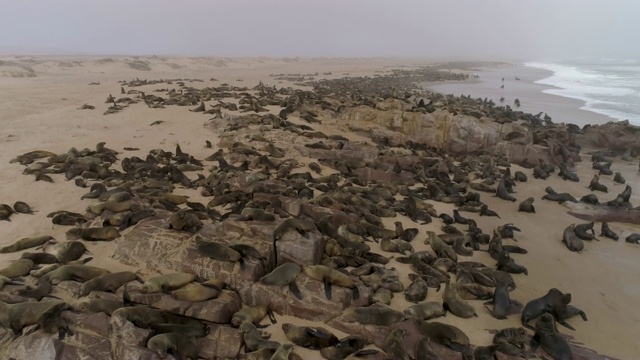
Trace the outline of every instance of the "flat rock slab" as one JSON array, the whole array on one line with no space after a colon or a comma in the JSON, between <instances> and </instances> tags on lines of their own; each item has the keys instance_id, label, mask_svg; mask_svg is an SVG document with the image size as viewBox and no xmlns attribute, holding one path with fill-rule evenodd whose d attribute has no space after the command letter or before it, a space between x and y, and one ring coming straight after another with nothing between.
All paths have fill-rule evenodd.
<instances>
[{"instance_id":1,"label":"flat rock slab","mask_svg":"<svg viewBox=\"0 0 640 360\"><path fill-rule=\"evenodd\" d=\"M212 278L218 278L223 280L234 288L238 288L249 285L263 276L274 264L274 253L272 237L275 224L260 222L247 222L228 220L215 224L204 224L198 235L182 231L171 230L166 227L166 219L145 221L138 224L128 233L116 241L118 245L112 257L126 265L137 267L145 267L158 272L162 269L169 269L176 272L188 272L205 279ZM258 259L246 258L244 268L240 268L240 263L215 260L200 254L196 248L195 239L199 234L205 241L214 241L229 245L234 244L247 244L253 246L266 259L265 263Z\"/></svg>"}]
</instances>

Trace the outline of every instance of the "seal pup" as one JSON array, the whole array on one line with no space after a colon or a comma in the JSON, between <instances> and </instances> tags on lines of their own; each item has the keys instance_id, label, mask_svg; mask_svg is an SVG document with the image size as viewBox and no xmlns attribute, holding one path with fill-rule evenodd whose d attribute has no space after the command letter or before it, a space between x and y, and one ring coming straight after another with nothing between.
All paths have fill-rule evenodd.
<instances>
[{"instance_id":1,"label":"seal pup","mask_svg":"<svg viewBox=\"0 0 640 360\"><path fill-rule=\"evenodd\" d=\"M427 297L428 289L427 282L418 275L410 272L409 277L412 282L405 290L404 293L405 297L408 302L417 303L423 301Z\"/></svg>"},{"instance_id":2,"label":"seal pup","mask_svg":"<svg viewBox=\"0 0 640 360\"><path fill-rule=\"evenodd\" d=\"M35 213L26 202L18 201L14 203L13 208L16 213L29 214L33 215Z\"/></svg>"},{"instance_id":3,"label":"seal pup","mask_svg":"<svg viewBox=\"0 0 640 360\"><path fill-rule=\"evenodd\" d=\"M603 236L617 241L619 240L619 236L609 228L608 223L605 221L603 221L601 227L601 232L600 236Z\"/></svg>"},{"instance_id":4,"label":"seal pup","mask_svg":"<svg viewBox=\"0 0 640 360\"><path fill-rule=\"evenodd\" d=\"M640 234L636 233L632 233L634 234L631 234L625 238L625 242L635 244L640 244Z\"/></svg>"},{"instance_id":5,"label":"seal pup","mask_svg":"<svg viewBox=\"0 0 640 360\"><path fill-rule=\"evenodd\" d=\"M495 211L488 209L488 205L484 204L482 206L481 204L479 215L482 216L491 216L500 218L500 217Z\"/></svg>"},{"instance_id":6,"label":"seal pup","mask_svg":"<svg viewBox=\"0 0 640 360\"><path fill-rule=\"evenodd\" d=\"M620 172L616 172L614 177L613 181L620 184L625 184L626 180L625 179L621 174Z\"/></svg>"},{"instance_id":7,"label":"seal pup","mask_svg":"<svg viewBox=\"0 0 640 360\"><path fill-rule=\"evenodd\" d=\"M547 313L543 313L535 324L535 333L530 342L531 351L536 351L538 347L542 347L543 350L557 360L572 360L573 357L571 349L567 341L561 336L556 327L553 316Z\"/></svg>"},{"instance_id":8,"label":"seal pup","mask_svg":"<svg viewBox=\"0 0 640 360\"><path fill-rule=\"evenodd\" d=\"M363 336L359 335L350 335L341 339L333 346L322 348L320 351L321 356L326 359L331 360L342 360L346 358L350 355L362 349L366 346L372 343L369 339Z\"/></svg>"},{"instance_id":9,"label":"seal pup","mask_svg":"<svg viewBox=\"0 0 640 360\"><path fill-rule=\"evenodd\" d=\"M71 280L83 283L99 276L110 273L108 270L87 265L63 265L58 268L40 277L39 282L46 281L54 285L56 285L62 281Z\"/></svg>"},{"instance_id":10,"label":"seal pup","mask_svg":"<svg viewBox=\"0 0 640 360\"><path fill-rule=\"evenodd\" d=\"M10 217L14 212L13 210L9 205L5 204L0 204L0 220L11 221Z\"/></svg>"},{"instance_id":11,"label":"seal pup","mask_svg":"<svg viewBox=\"0 0 640 360\"><path fill-rule=\"evenodd\" d=\"M443 307L441 303L437 302L429 301L431 302L422 302L411 306L403 311L403 313L410 316L415 319L428 320L438 317L445 316L446 312Z\"/></svg>"},{"instance_id":12,"label":"seal pup","mask_svg":"<svg viewBox=\"0 0 640 360\"><path fill-rule=\"evenodd\" d=\"M242 333L245 346L245 352L249 353L250 352L258 351L265 348L272 349L276 349L280 347L280 343L273 341L266 340L258 329L251 321L246 321L240 324L240 329Z\"/></svg>"},{"instance_id":13,"label":"seal pup","mask_svg":"<svg viewBox=\"0 0 640 360\"><path fill-rule=\"evenodd\" d=\"M457 255L453 248L449 245L448 245L441 239L432 231L427 231L428 239L424 242L429 244L434 252L436 253L438 257L445 257L457 262Z\"/></svg>"},{"instance_id":14,"label":"seal pup","mask_svg":"<svg viewBox=\"0 0 640 360\"><path fill-rule=\"evenodd\" d=\"M77 260L84 254L89 252L81 241L76 241L74 240L61 244L57 251L56 256L59 262L63 264L73 261Z\"/></svg>"},{"instance_id":15,"label":"seal pup","mask_svg":"<svg viewBox=\"0 0 640 360\"><path fill-rule=\"evenodd\" d=\"M105 227L78 228L72 228L66 232L66 235L69 240L75 240L80 239L88 241L111 241L120 236L120 234L117 228L109 226Z\"/></svg>"},{"instance_id":16,"label":"seal pup","mask_svg":"<svg viewBox=\"0 0 640 360\"><path fill-rule=\"evenodd\" d=\"M599 201L596 195L594 194L589 194L580 198L580 202L582 202L595 205L599 204Z\"/></svg>"},{"instance_id":17,"label":"seal pup","mask_svg":"<svg viewBox=\"0 0 640 360\"><path fill-rule=\"evenodd\" d=\"M208 286L198 283L189 283L182 287L171 292L171 297L175 299L180 300L194 302L200 302L212 299L217 298L221 292L221 289L212 286Z\"/></svg>"},{"instance_id":18,"label":"seal pup","mask_svg":"<svg viewBox=\"0 0 640 360\"><path fill-rule=\"evenodd\" d=\"M332 291L331 289L332 285L336 285L346 287L352 289L352 295L354 299L359 299L359 290L355 281L348 275L336 270L323 265L305 265L303 268L303 272L308 276L313 279L323 282L326 297L330 300L332 295Z\"/></svg>"},{"instance_id":19,"label":"seal pup","mask_svg":"<svg viewBox=\"0 0 640 360\"><path fill-rule=\"evenodd\" d=\"M168 228L171 229L187 231L193 233L197 232L202 228L203 224L199 218L194 214L190 212L184 210L180 210L171 216L168 221Z\"/></svg>"},{"instance_id":20,"label":"seal pup","mask_svg":"<svg viewBox=\"0 0 640 360\"><path fill-rule=\"evenodd\" d=\"M164 358L169 354L176 356L182 356L194 360L198 360L198 351L194 344L185 336L181 334L173 332L174 333L166 333L155 335L148 340L146 346L160 356Z\"/></svg>"},{"instance_id":21,"label":"seal pup","mask_svg":"<svg viewBox=\"0 0 640 360\"><path fill-rule=\"evenodd\" d=\"M528 276L528 270L523 266L515 263L515 261L510 257L509 252L505 249L498 257L497 270L501 270L513 274L519 274L523 273Z\"/></svg>"},{"instance_id":22,"label":"seal pup","mask_svg":"<svg viewBox=\"0 0 640 360\"><path fill-rule=\"evenodd\" d=\"M581 253L584 248L584 244L582 240L576 236L574 229L576 224L570 224L563 232L562 241L570 251L575 251L573 252Z\"/></svg>"},{"instance_id":23,"label":"seal pup","mask_svg":"<svg viewBox=\"0 0 640 360\"><path fill-rule=\"evenodd\" d=\"M594 175L588 187L590 190L595 191L599 191L607 193L608 192L608 188L606 186L599 183L599 178L598 174L594 174Z\"/></svg>"},{"instance_id":24,"label":"seal pup","mask_svg":"<svg viewBox=\"0 0 640 360\"><path fill-rule=\"evenodd\" d=\"M288 285L290 291L294 296L300 300L302 300L302 295L299 288L295 282L296 276L303 270L299 265L294 263L289 262L281 265L276 268L268 274L264 276L260 279L260 282L267 285Z\"/></svg>"},{"instance_id":25,"label":"seal pup","mask_svg":"<svg viewBox=\"0 0 640 360\"><path fill-rule=\"evenodd\" d=\"M593 228L594 226L594 222L590 222L590 223L583 224L579 224L574 227L574 231L577 237L581 239L582 240L586 240L590 241L595 239L598 240L595 236L595 232ZM589 234L588 231L592 231Z\"/></svg>"},{"instance_id":26,"label":"seal pup","mask_svg":"<svg viewBox=\"0 0 640 360\"><path fill-rule=\"evenodd\" d=\"M240 327L244 322L249 322L255 325L260 328L266 327L269 325L259 325L260 321L267 315L272 324L278 323L277 322L272 312L267 305L260 305L258 306L246 307L234 313L230 322L232 326L236 327Z\"/></svg>"},{"instance_id":27,"label":"seal pup","mask_svg":"<svg viewBox=\"0 0 640 360\"><path fill-rule=\"evenodd\" d=\"M20 258L23 259L28 259L32 260L35 264L51 264L58 263L58 259L55 255L43 252L31 253L33 252L23 252Z\"/></svg>"},{"instance_id":28,"label":"seal pup","mask_svg":"<svg viewBox=\"0 0 640 360\"><path fill-rule=\"evenodd\" d=\"M501 179L497 187L496 192L496 196L504 200L515 202L516 200L517 199L512 196L511 196L507 190L506 183L505 178Z\"/></svg>"},{"instance_id":29,"label":"seal pup","mask_svg":"<svg viewBox=\"0 0 640 360\"><path fill-rule=\"evenodd\" d=\"M145 294L162 292L166 292L180 288L187 284L192 282L196 279L195 275L188 273L172 273L158 276L150 279L143 283L140 291Z\"/></svg>"},{"instance_id":30,"label":"seal pup","mask_svg":"<svg viewBox=\"0 0 640 360\"><path fill-rule=\"evenodd\" d=\"M310 349L317 350L336 345L339 341L337 337L329 331L321 327L296 326L296 325L289 323L283 323L281 327L287 339L296 345Z\"/></svg>"},{"instance_id":31,"label":"seal pup","mask_svg":"<svg viewBox=\"0 0 640 360\"><path fill-rule=\"evenodd\" d=\"M509 287L508 283L504 282L499 282L494 291L493 298L491 301L485 303L485 307L490 310L493 317L497 319L506 319L508 315L514 314L519 312L522 307L520 303L510 300L509 293ZM493 309L489 309L486 305L493 305Z\"/></svg>"},{"instance_id":32,"label":"seal pup","mask_svg":"<svg viewBox=\"0 0 640 360\"><path fill-rule=\"evenodd\" d=\"M533 206L534 198L530 197L520 203L519 206L518 211L521 212L535 213L535 207Z\"/></svg>"}]
</instances>

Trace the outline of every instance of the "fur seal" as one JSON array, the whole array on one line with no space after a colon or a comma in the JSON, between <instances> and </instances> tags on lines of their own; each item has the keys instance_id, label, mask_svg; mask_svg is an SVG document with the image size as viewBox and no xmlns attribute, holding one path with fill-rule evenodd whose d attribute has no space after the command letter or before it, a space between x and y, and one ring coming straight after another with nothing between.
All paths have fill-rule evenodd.
<instances>
[{"instance_id":1,"label":"fur seal","mask_svg":"<svg viewBox=\"0 0 640 360\"><path fill-rule=\"evenodd\" d=\"M235 327L239 327L245 322L249 322L259 327L267 327L263 325L259 325L260 321L266 316L268 316L272 324L276 324L276 319L271 311L268 306L264 305L258 305L260 306L246 307L240 310L233 314L230 324Z\"/></svg>"},{"instance_id":2,"label":"fur seal","mask_svg":"<svg viewBox=\"0 0 640 360\"><path fill-rule=\"evenodd\" d=\"M270 359L271 360L289 360L292 352L293 350L293 345L291 344L281 344L277 349Z\"/></svg>"},{"instance_id":3,"label":"fur seal","mask_svg":"<svg viewBox=\"0 0 640 360\"><path fill-rule=\"evenodd\" d=\"M82 242L78 241L71 241L61 244L56 254L56 256L60 263L66 263L77 260L85 253L88 252L85 246Z\"/></svg>"},{"instance_id":4,"label":"fur seal","mask_svg":"<svg viewBox=\"0 0 640 360\"><path fill-rule=\"evenodd\" d=\"M446 284L445 289L443 295L443 308L457 316L464 318L469 318L477 315L473 306L468 303L460 298L458 291L457 285L450 282Z\"/></svg>"},{"instance_id":5,"label":"fur seal","mask_svg":"<svg viewBox=\"0 0 640 360\"><path fill-rule=\"evenodd\" d=\"M570 251L575 251L573 252L581 253L584 248L584 244L581 239L579 239L575 233L574 229L576 224L570 224L563 232L562 241Z\"/></svg>"},{"instance_id":6,"label":"fur seal","mask_svg":"<svg viewBox=\"0 0 640 360\"><path fill-rule=\"evenodd\" d=\"M289 289L293 295L300 300L302 300L302 295L299 288L295 282L296 276L303 270L299 265L294 263L289 262L281 265L276 268L268 274L262 277L260 280L263 284L270 285L288 285Z\"/></svg>"},{"instance_id":7,"label":"fur seal","mask_svg":"<svg viewBox=\"0 0 640 360\"><path fill-rule=\"evenodd\" d=\"M232 262L239 262L241 269L244 268L244 259L241 254L237 251L228 246L218 242L206 241L200 237L196 237L196 247L199 253L202 255L216 260Z\"/></svg>"},{"instance_id":8,"label":"fur seal","mask_svg":"<svg viewBox=\"0 0 640 360\"><path fill-rule=\"evenodd\" d=\"M26 287L17 291L17 295L27 298L31 298L40 301L44 297L50 294L52 287L50 283L46 282L41 282L36 288L32 288L29 286Z\"/></svg>"},{"instance_id":9,"label":"fur seal","mask_svg":"<svg viewBox=\"0 0 640 360\"><path fill-rule=\"evenodd\" d=\"M26 202L18 201L14 203L13 208L16 213L29 214L33 215L35 213Z\"/></svg>"},{"instance_id":10,"label":"fur seal","mask_svg":"<svg viewBox=\"0 0 640 360\"><path fill-rule=\"evenodd\" d=\"M592 240L596 239L597 240L595 237L595 232L593 228L594 226L594 222L590 222L590 223L583 224L579 224L574 227L574 231L577 237L581 239L582 240ZM592 231L589 234L588 231Z\"/></svg>"},{"instance_id":11,"label":"fur seal","mask_svg":"<svg viewBox=\"0 0 640 360\"><path fill-rule=\"evenodd\" d=\"M519 206L518 211L522 212L535 213L535 207L533 206L534 198L530 197L520 203Z\"/></svg>"},{"instance_id":12,"label":"fur seal","mask_svg":"<svg viewBox=\"0 0 640 360\"><path fill-rule=\"evenodd\" d=\"M5 285L24 285L24 283L22 282L17 281L13 279L3 276L0 275L0 290L2 290L3 289Z\"/></svg>"},{"instance_id":13,"label":"fur seal","mask_svg":"<svg viewBox=\"0 0 640 360\"><path fill-rule=\"evenodd\" d=\"M369 324L381 326L389 326L394 323L402 321L408 318L407 315L384 304L377 303L366 307L351 307L345 311L345 315L348 315L360 324Z\"/></svg>"},{"instance_id":14,"label":"fur seal","mask_svg":"<svg viewBox=\"0 0 640 360\"><path fill-rule=\"evenodd\" d=\"M15 278L23 276L28 275L31 270L34 266L34 262L28 259L19 259L14 261L9 265L1 269L0 270L0 275L9 278Z\"/></svg>"},{"instance_id":15,"label":"fur seal","mask_svg":"<svg viewBox=\"0 0 640 360\"><path fill-rule=\"evenodd\" d=\"M406 330L402 328L396 328L390 332L386 338L382 348L387 354L390 358L400 360L411 360L404 345L404 338L407 334Z\"/></svg>"},{"instance_id":16,"label":"fur seal","mask_svg":"<svg viewBox=\"0 0 640 360\"><path fill-rule=\"evenodd\" d=\"M147 342L147 348L153 351L163 358L169 354L181 356L194 360L198 360L198 351L194 344L184 335L175 332L173 333L165 333L156 335L150 338Z\"/></svg>"},{"instance_id":17,"label":"fur seal","mask_svg":"<svg viewBox=\"0 0 640 360\"><path fill-rule=\"evenodd\" d=\"M527 177L524 173L520 171L516 171L514 174L514 180L520 182L527 182L528 178Z\"/></svg>"},{"instance_id":18,"label":"fur seal","mask_svg":"<svg viewBox=\"0 0 640 360\"><path fill-rule=\"evenodd\" d=\"M10 205L4 204L0 204L0 220L11 221L10 217L14 212Z\"/></svg>"},{"instance_id":19,"label":"fur seal","mask_svg":"<svg viewBox=\"0 0 640 360\"><path fill-rule=\"evenodd\" d=\"M442 323L435 321L416 320L415 323L422 334L438 344L446 346L454 350L462 353L468 351L469 345L469 338L464 332L455 326Z\"/></svg>"},{"instance_id":20,"label":"fur seal","mask_svg":"<svg viewBox=\"0 0 640 360\"><path fill-rule=\"evenodd\" d=\"M403 311L403 313L410 316L415 319L428 320L438 317L445 316L446 312L443 307L439 302L422 302L411 306Z\"/></svg>"},{"instance_id":21,"label":"fur seal","mask_svg":"<svg viewBox=\"0 0 640 360\"><path fill-rule=\"evenodd\" d=\"M598 174L594 174L594 175L588 187L590 190L595 191L599 191L607 193L608 192L608 188L606 186L599 183L599 178Z\"/></svg>"},{"instance_id":22,"label":"fur seal","mask_svg":"<svg viewBox=\"0 0 640 360\"><path fill-rule=\"evenodd\" d=\"M634 234L631 234L625 238L625 242L635 244L640 244L640 234L636 233L632 233Z\"/></svg>"},{"instance_id":23,"label":"fur seal","mask_svg":"<svg viewBox=\"0 0 640 360\"><path fill-rule=\"evenodd\" d=\"M264 221L269 222L275 221L276 218L274 214L268 212L262 209L256 208L244 208L241 213L244 220L260 221Z\"/></svg>"},{"instance_id":24,"label":"fur seal","mask_svg":"<svg viewBox=\"0 0 640 360\"><path fill-rule=\"evenodd\" d=\"M125 306L122 302L116 300L104 299L90 299L89 301L83 302L79 304L79 309L82 311L88 311L94 313L102 312L109 316L111 316L114 311Z\"/></svg>"},{"instance_id":25,"label":"fur seal","mask_svg":"<svg viewBox=\"0 0 640 360\"><path fill-rule=\"evenodd\" d=\"M34 253L28 252L23 252L20 258L23 259L28 259L32 260L35 264L51 264L58 263L58 260L59 261L55 255L43 252Z\"/></svg>"},{"instance_id":26,"label":"fur seal","mask_svg":"<svg viewBox=\"0 0 640 360\"><path fill-rule=\"evenodd\" d=\"M193 233L197 232L203 225L198 217L192 213L184 210L180 210L171 216L168 221L168 228L171 229L187 231Z\"/></svg>"},{"instance_id":27,"label":"fur seal","mask_svg":"<svg viewBox=\"0 0 640 360\"><path fill-rule=\"evenodd\" d=\"M525 358L527 357L525 353L525 343L528 339L528 335L526 331L523 327L515 328L514 326L509 328L505 328L497 331L493 338L492 343L496 345L498 352L513 356Z\"/></svg>"},{"instance_id":28,"label":"fur seal","mask_svg":"<svg viewBox=\"0 0 640 360\"><path fill-rule=\"evenodd\" d=\"M189 283L182 287L171 292L171 297L175 299L180 300L194 302L199 302L217 298L221 292L220 288L210 287L212 286L207 286L197 283Z\"/></svg>"},{"instance_id":29,"label":"fur seal","mask_svg":"<svg viewBox=\"0 0 640 360\"><path fill-rule=\"evenodd\" d=\"M551 288L546 295L532 300L527 303L524 308L521 315L521 321L523 326L533 330L533 328L529 325L529 321L537 317L546 312L550 312L562 304L567 305L571 299L571 294L564 294L559 290L555 288Z\"/></svg>"},{"instance_id":30,"label":"fur seal","mask_svg":"<svg viewBox=\"0 0 640 360\"><path fill-rule=\"evenodd\" d=\"M433 351L430 345L431 339L425 336L418 341L415 346L415 360L437 360L441 358Z\"/></svg>"},{"instance_id":31,"label":"fur seal","mask_svg":"<svg viewBox=\"0 0 640 360\"><path fill-rule=\"evenodd\" d=\"M287 339L296 345L310 349L317 350L336 345L339 341L337 337L329 331L321 327L296 326L290 323L283 323L281 327Z\"/></svg>"},{"instance_id":32,"label":"fur seal","mask_svg":"<svg viewBox=\"0 0 640 360\"><path fill-rule=\"evenodd\" d=\"M106 227L78 228L72 228L66 232L67 238L70 240L75 240L80 239L88 241L110 241L120 236L119 230L114 227L108 226Z\"/></svg>"},{"instance_id":33,"label":"fur seal","mask_svg":"<svg viewBox=\"0 0 640 360\"><path fill-rule=\"evenodd\" d=\"M85 282L102 275L110 273L109 271L104 269L86 265L62 265L62 266L42 276L39 281L46 281L55 285L62 281L71 280L79 282Z\"/></svg>"},{"instance_id":34,"label":"fur seal","mask_svg":"<svg viewBox=\"0 0 640 360\"><path fill-rule=\"evenodd\" d=\"M341 339L333 346L323 348L319 351L322 357L328 360L342 360L346 358L350 355L362 349L367 345L372 344L370 340L362 336L358 335L350 335L346 337Z\"/></svg>"},{"instance_id":35,"label":"fur seal","mask_svg":"<svg viewBox=\"0 0 640 360\"><path fill-rule=\"evenodd\" d=\"M528 276L528 270L523 266L515 263L515 262L510 256L508 251L504 250L498 257L497 270L501 270L513 274L519 274L523 273Z\"/></svg>"},{"instance_id":36,"label":"fur seal","mask_svg":"<svg viewBox=\"0 0 640 360\"><path fill-rule=\"evenodd\" d=\"M0 302L0 326L6 329L12 329L15 334L21 334L22 330L24 327L37 324L44 313L54 307L59 306L65 302L61 301L28 302L13 304L7 304L1 301Z\"/></svg>"},{"instance_id":37,"label":"fur seal","mask_svg":"<svg viewBox=\"0 0 640 360\"><path fill-rule=\"evenodd\" d=\"M136 274L128 271L120 272L110 273L96 277L84 283L80 289L80 296L85 296L94 291L101 291L114 292L126 283L136 280L143 282Z\"/></svg>"},{"instance_id":38,"label":"fur seal","mask_svg":"<svg viewBox=\"0 0 640 360\"><path fill-rule=\"evenodd\" d=\"M196 279L195 275L188 273L173 273L169 274L166 274L155 277L148 280L143 284L141 288L141 292L146 294L151 293L166 292L180 288L187 284L192 282Z\"/></svg>"},{"instance_id":39,"label":"fur seal","mask_svg":"<svg viewBox=\"0 0 640 360\"><path fill-rule=\"evenodd\" d=\"M522 305L514 301L511 301L509 297L509 287L507 283L501 282L496 286L493 296L493 299L484 305L492 304L493 308L491 311L492 316L497 319L506 319L508 315L518 313Z\"/></svg>"},{"instance_id":40,"label":"fur seal","mask_svg":"<svg viewBox=\"0 0 640 360\"><path fill-rule=\"evenodd\" d=\"M19 251L43 245L51 241L55 241L54 237L48 236L42 236L38 237L24 238L10 245L0 248L0 253L10 253Z\"/></svg>"},{"instance_id":41,"label":"fur seal","mask_svg":"<svg viewBox=\"0 0 640 360\"><path fill-rule=\"evenodd\" d=\"M277 342L273 341L269 341L265 339L257 328L251 321L246 321L240 324L240 329L242 333L246 352L252 352L267 348L276 349L281 345Z\"/></svg>"},{"instance_id":42,"label":"fur seal","mask_svg":"<svg viewBox=\"0 0 640 360\"><path fill-rule=\"evenodd\" d=\"M428 289L427 282L420 277L419 275L411 273L409 277L412 282L405 290L404 293L406 300L413 303L418 303L422 301L427 297Z\"/></svg>"},{"instance_id":43,"label":"fur seal","mask_svg":"<svg viewBox=\"0 0 640 360\"><path fill-rule=\"evenodd\" d=\"M607 222L605 221L603 221L601 227L601 232L600 236L604 236L611 239L618 241L619 237L617 234L610 229Z\"/></svg>"},{"instance_id":44,"label":"fur seal","mask_svg":"<svg viewBox=\"0 0 640 360\"><path fill-rule=\"evenodd\" d=\"M327 299L331 299L331 286L336 285L346 287L352 289L352 295L354 299L359 299L359 290L355 281L349 276L341 272L323 265L305 265L303 268L303 272L308 276L313 279L320 281L324 283L324 288Z\"/></svg>"},{"instance_id":45,"label":"fur seal","mask_svg":"<svg viewBox=\"0 0 640 360\"><path fill-rule=\"evenodd\" d=\"M512 196L511 196L507 190L506 185L506 181L503 177L499 183L496 190L496 196L504 200L515 202L516 200L517 199Z\"/></svg>"},{"instance_id":46,"label":"fur seal","mask_svg":"<svg viewBox=\"0 0 640 360\"><path fill-rule=\"evenodd\" d=\"M445 257L449 258L455 262L457 262L457 254L450 245L448 245L441 239L432 231L427 231L428 238L424 243L429 243L432 249L437 255L439 257Z\"/></svg>"},{"instance_id":47,"label":"fur seal","mask_svg":"<svg viewBox=\"0 0 640 360\"><path fill-rule=\"evenodd\" d=\"M556 360L573 360L572 350L566 340L561 336L556 327L553 316L550 314L546 313L541 315L535 325L535 333L530 342L531 351L535 351L539 346Z\"/></svg>"},{"instance_id":48,"label":"fur seal","mask_svg":"<svg viewBox=\"0 0 640 360\"><path fill-rule=\"evenodd\" d=\"M613 181L620 184L625 184L626 180L625 179L621 174L620 172L616 172L614 177Z\"/></svg>"},{"instance_id":49,"label":"fur seal","mask_svg":"<svg viewBox=\"0 0 640 360\"><path fill-rule=\"evenodd\" d=\"M278 239L285 233L289 231L295 230L302 233L317 230L315 223L313 221L297 218L289 218L280 224L273 232L273 239L274 241Z\"/></svg>"},{"instance_id":50,"label":"fur seal","mask_svg":"<svg viewBox=\"0 0 640 360\"><path fill-rule=\"evenodd\" d=\"M557 202L561 204L568 201L576 203L577 202L578 202L573 196L567 193L557 193L555 194L547 194L542 197L543 200L548 200Z\"/></svg>"},{"instance_id":51,"label":"fur seal","mask_svg":"<svg viewBox=\"0 0 640 360\"><path fill-rule=\"evenodd\" d=\"M176 332L188 337L204 337L208 335L211 329L206 324L201 322L196 323L182 324L168 323L150 324L150 328L156 332L156 334L169 333Z\"/></svg>"},{"instance_id":52,"label":"fur seal","mask_svg":"<svg viewBox=\"0 0 640 360\"><path fill-rule=\"evenodd\" d=\"M580 202L582 202L595 205L599 204L599 201L596 195L594 194L590 194L583 196L580 200Z\"/></svg>"},{"instance_id":53,"label":"fur seal","mask_svg":"<svg viewBox=\"0 0 640 360\"><path fill-rule=\"evenodd\" d=\"M488 209L488 205L484 204L482 206L481 204L479 215L482 216L492 216L500 218L500 217L495 211Z\"/></svg>"}]
</instances>

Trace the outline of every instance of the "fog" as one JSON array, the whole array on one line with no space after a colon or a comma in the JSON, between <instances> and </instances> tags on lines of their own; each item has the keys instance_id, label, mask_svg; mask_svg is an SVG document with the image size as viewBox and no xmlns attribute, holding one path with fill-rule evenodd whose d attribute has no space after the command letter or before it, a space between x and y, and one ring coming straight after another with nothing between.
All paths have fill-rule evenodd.
<instances>
[{"instance_id":1,"label":"fog","mask_svg":"<svg viewBox=\"0 0 640 360\"><path fill-rule=\"evenodd\" d=\"M313 1L299 0L54 0L0 0L0 52L140 55L237 56L294 56L317 57L396 56L459 59L520 60L607 58L640 58L640 48L636 39L640 31L640 1L634 0L396 0L392 1L328 0Z\"/></svg>"}]
</instances>

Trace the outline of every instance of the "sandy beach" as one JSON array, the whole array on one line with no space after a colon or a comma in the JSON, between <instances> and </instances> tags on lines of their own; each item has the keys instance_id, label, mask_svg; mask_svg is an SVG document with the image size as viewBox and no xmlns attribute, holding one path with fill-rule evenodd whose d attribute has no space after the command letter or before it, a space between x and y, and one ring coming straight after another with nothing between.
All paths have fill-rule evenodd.
<instances>
[{"instance_id":1,"label":"sandy beach","mask_svg":"<svg viewBox=\"0 0 640 360\"><path fill-rule=\"evenodd\" d=\"M425 84L429 89L446 94L463 95L470 95L474 98L487 98L493 100L496 104L500 104L500 98L505 97L504 104L508 105L515 109L514 100L519 99L521 103L519 110L533 114L541 112L547 113L555 123L572 123L581 127L588 124L602 124L617 120L604 115L581 109L584 104L581 100L566 98L558 99L558 96L542 92L552 87L546 85L536 84L535 81L551 76L552 72L546 70L529 67L518 64L506 64L498 67L490 67L476 73L479 77L463 83L457 82L448 82L440 84Z\"/></svg>"},{"instance_id":2,"label":"sandy beach","mask_svg":"<svg viewBox=\"0 0 640 360\"><path fill-rule=\"evenodd\" d=\"M0 202L11 205L18 200L31 204L36 215L14 214L9 221L0 221L1 247L25 237L49 235L63 242L69 226L53 226L47 214L61 209L81 213L98 200L79 200L89 190L64 180L64 175L53 175L54 183L35 181L33 176L23 175L24 165L9 162L20 154L35 150L46 150L60 155L73 147L94 149L100 141L119 152L119 158L137 156L144 159L153 148L174 151L177 145L197 159L203 159L220 149L226 129L211 126L210 115L188 111L195 106L169 106L159 109L150 108L143 103L133 104L116 114L102 115L110 105L104 102L111 93L115 98L135 95L121 95L121 80L144 79L200 79L204 82L186 82L187 86L200 88L218 86L223 83L252 89L260 83L278 88L311 89L277 74L300 74L305 78L336 79L345 76L380 76L399 68L411 69L428 62L419 59L315 58L168 58L156 57L135 59L131 57L5 57L0 60L14 65L0 79L3 99L0 103ZM588 322L576 317L569 320L575 331L560 327L560 332L570 336L571 342L613 359L633 359L640 350L636 330L640 321L640 287L635 285L640 274L640 246L623 242L627 235L640 232L639 225L611 223L611 227L622 239L618 242L598 236L600 241L587 242L581 254L570 252L561 242L563 230L570 224L586 222L567 215L567 211L578 206L540 200L549 185L558 192L568 192L578 199L592 192L587 187L596 170L592 169L589 152L596 149L582 149L582 161L574 163L580 182L565 181L554 173L546 180L534 179L531 170L513 164L510 171L523 171L529 178L526 183L518 183L513 194L519 200L514 203L502 200L488 193L481 193L482 201L499 214L501 218L481 216L477 213L461 212L489 234L498 226L511 222L522 230L514 235L517 242L505 239L505 243L518 245L528 250L528 255L514 254L515 261L528 269L528 275L514 275L518 287L509 296L525 304L554 287L572 294L572 304L587 312ZM547 75L544 71L518 66L506 66L478 72L479 80L421 84L424 88L443 93L493 99L497 104L502 95L511 106L515 97L523 103L520 110L534 114L542 111L550 115L555 123L604 124L613 119L580 109L582 102L542 93L544 86L532 83ZM468 319L448 315L437 320L463 328L474 345L489 346L493 336L488 330L520 326L520 315L513 315L498 321L484 308L482 300L470 300L478 316ZM94 259L89 264L115 271L132 270L146 279L156 274L148 269L127 266L111 257L119 238L111 242L85 242ZM393 229L395 220L420 230L412 245L416 251L432 249L424 243L426 230L441 233L442 220L435 218L431 224L421 225L400 214L394 218L382 218L386 229ZM374 142L360 134L350 133L340 117L322 119L320 124L306 124L296 115L291 122L308 125L328 135L342 135L353 141ZM637 207L640 203L638 160L626 161L616 156L611 169L623 175L633 190L630 202ZM285 321L331 329L339 338L348 335L323 323L278 315L278 323L263 329L272 334L271 341L288 342L279 325ZM611 176L601 176L600 182L610 188L608 193L597 193L602 202L613 199L625 186L614 183ZM392 259L387 266L396 268L405 287L409 285L410 266ZM126 88L163 96L168 92L154 90L178 86L162 83ZM517 212L517 204L531 195L535 198L536 214ZM478 261L494 268L495 262L486 251L476 251L464 261ZM175 193L189 195L191 201L208 202L197 189L177 189ZM304 359L321 359L319 352L296 346L294 351ZM401 311L410 306L402 293L396 293L390 305ZM439 213L451 214L456 206L428 200ZM20 253L0 254L0 268L19 258ZM441 301L443 293L429 289L428 301ZM142 60L150 70L135 70L130 63ZM379 244L367 242L378 254L398 256L381 250ZM323 164L323 176L339 172ZM84 104L94 105L96 110L77 110ZM269 106L269 112L277 116L281 107ZM225 111L226 116L242 116L239 111ZM299 157L302 164L319 160ZM260 149L265 145L242 139ZM204 148L207 140L213 143L212 149ZM238 103L238 99L226 98L226 102ZM139 148L133 151L124 151L125 147ZM195 180L197 172L187 172ZM309 171L306 166L295 172ZM596 223L596 236L601 227Z\"/></svg>"}]
</instances>

